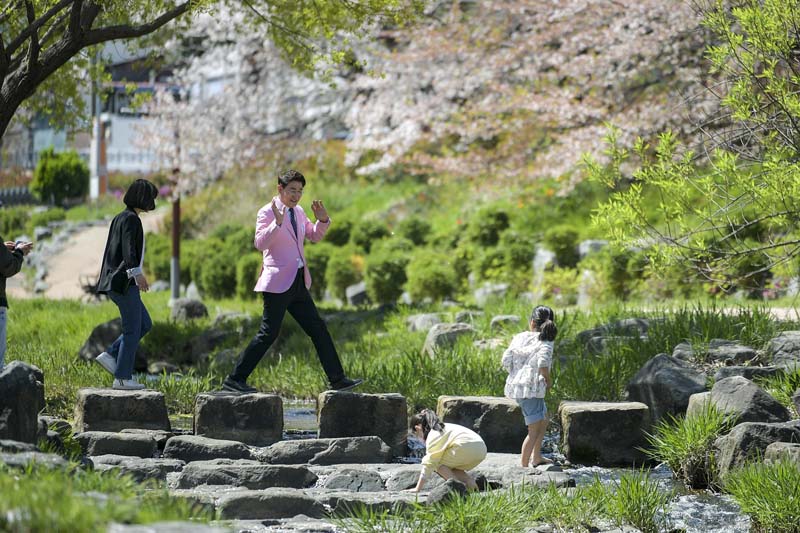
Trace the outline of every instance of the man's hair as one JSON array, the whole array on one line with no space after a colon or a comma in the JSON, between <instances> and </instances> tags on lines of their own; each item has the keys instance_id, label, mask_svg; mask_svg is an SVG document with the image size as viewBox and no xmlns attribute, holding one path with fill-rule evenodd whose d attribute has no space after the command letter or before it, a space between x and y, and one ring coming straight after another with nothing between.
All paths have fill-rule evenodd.
<instances>
[{"instance_id":1,"label":"man's hair","mask_svg":"<svg viewBox=\"0 0 800 533\"><path fill-rule=\"evenodd\" d=\"M123 201L128 208L134 209L138 208L144 211L151 211L155 209L155 199L158 195L158 190L156 186L148 180L142 179L136 179L127 190L124 196Z\"/></svg>"},{"instance_id":2,"label":"man's hair","mask_svg":"<svg viewBox=\"0 0 800 533\"><path fill-rule=\"evenodd\" d=\"M300 182L305 188L306 182L305 177L299 172L295 170L291 169L282 173L278 178L278 184L284 187L288 186L290 182L295 181Z\"/></svg>"}]
</instances>

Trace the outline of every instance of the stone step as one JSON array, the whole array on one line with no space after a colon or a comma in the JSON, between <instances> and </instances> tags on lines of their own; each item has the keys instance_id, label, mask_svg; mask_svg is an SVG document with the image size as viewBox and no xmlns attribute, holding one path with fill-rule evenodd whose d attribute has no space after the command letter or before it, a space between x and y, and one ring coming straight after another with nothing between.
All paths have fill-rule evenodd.
<instances>
[{"instance_id":1,"label":"stone step","mask_svg":"<svg viewBox=\"0 0 800 533\"><path fill-rule=\"evenodd\" d=\"M151 390L130 391L99 388L83 388L78 391L75 409L75 417L74 428L76 432L97 431L117 432L127 429L142 429L171 431L164 394L160 392Z\"/></svg>"}]
</instances>

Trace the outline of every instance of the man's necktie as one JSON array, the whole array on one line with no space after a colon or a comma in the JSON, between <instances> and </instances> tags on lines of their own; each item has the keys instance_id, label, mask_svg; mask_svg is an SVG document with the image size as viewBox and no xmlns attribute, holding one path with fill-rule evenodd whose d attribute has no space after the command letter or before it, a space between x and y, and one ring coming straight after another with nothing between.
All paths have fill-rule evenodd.
<instances>
[{"instance_id":1,"label":"man's necktie","mask_svg":"<svg viewBox=\"0 0 800 533\"><path fill-rule=\"evenodd\" d=\"M295 236L298 236L296 218L292 207L288 209L289 214L289 218L291 223L292 228L295 234Z\"/></svg>"}]
</instances>

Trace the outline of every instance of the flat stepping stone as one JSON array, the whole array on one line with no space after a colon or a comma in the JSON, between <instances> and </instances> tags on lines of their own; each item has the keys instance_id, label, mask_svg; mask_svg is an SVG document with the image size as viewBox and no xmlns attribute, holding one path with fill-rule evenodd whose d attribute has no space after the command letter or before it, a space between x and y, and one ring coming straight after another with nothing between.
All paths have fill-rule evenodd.
<instances>
[{"instance_id":1,"label":"flat stepping stone","mask_svg":"<svg viewBox=\"0 0 800 533\"><path fill-rule=\"evenodd\" d=\"M250 449L243 443L234 441L213 439L199 436L186 435L171 437L165 445L163 456L167 458L179 459L186 462L203 461L222 458L227 459L252 459L253 455Z\"/></svg>"},{"instance_id":2,"label":"flat stepping stone","mask_svg":"<svg viewBox=\"0 0 800 533\"><path fill-rule=\"evenodd\" d=\"M216 439L236 441L255 446L266 446L282 440L283 431L283 407L282 400L278 395L256 393L243 395L224 392L198 394L195 401L194 418L194 434Z\"/></svg>"},{"instance_id":3,"label":"flat stepping stone","mask_svg":"<svg viewBox=\"0 0 800 533\"><path fill-rule=\"evenodd\" d=\"M256 490L277 487L301 488L313 486L319 478L306 467L291 465L267 465L245 461L199 461L190 463L183 468L177 480L177 487L183 489L196 487L200 485L227 485Z\"/></svg>"},{"instance_id":4,"label":"flat stepping stone","mask_svg":"<svg viewBox=\"0 0 800 533\"><path fill-rule=\"evenodd\" d=\"M367 463L387 463L391 458L391 449L378 437L374 436L360 437L282 441L262 449L258 453L260 459L271 464L299 464L328 465L352 463L362 464Z\"/></svg>"},{"instance_id":5,"label":"flat stepping stone","mask_svg":"<svg viewBox=\"0 0 800 533\"><path fill-rule=\"evenodd\" d=\"M219 515L222 519L244 519L263 520L279 518L290 518L301 514L314 518L324 518L328 514L322 503L302 490L289 488L269 488L262 490L238 491L222 495L217 501L217 508Z\"/></svg>"},{"instance_id":6,"label":"flat stepping stone","mask_svg":"<svg viewBox=\"0 0 800 533\"><path fill-rule=\"evenodd\" d=\"M117 432L130 428L170 431L170 424L164 395L160 392L149 390L131 391L95 388L83 388L78 391L75 409L75 418L74 427L76 432L97 431Z\"/></svg>"},{"instance_id":7,"label":"flat stepping stone","mask_svg":"<svg viewBox=\"0 0 800 533\"><path fill-rule=\"evenodd\" d=\"M319 427L318 436L322 438L335 438L377 436L391 448L392 456L406 456L408 430L407 425L407 403L405 397L397 393L379 394L366 394L351 392L326 391L318 396Z\"/></svg>"},{"instance_id":8,"label":"flat stepping stone","mask_svg":"<svg viewBox=\"0 0 800 533\"><path fill-rule=\"evenodd\" d=\"M166 481L167 474L180 471L184 467L185 463L177 459L148 458L144 459L113 455L103 455L90 458L94 464L95 470L102 471L111 471L116 472L120 475L129 475L138 482L143 482L147 480L153 480Z\"/></svg>"},{"instance_id":9,"label":"flat stepping stone","mask_svg":"<svg viewBox=\"0 0 800 533\"><path fill-rule=\"evenodd\" d=\"M85 455L95 456L108 454L146 458L151 458L155 456L158 450L156 441L150 435L93 431L88 431L75 435L75 440L79 442Z\"/></svg>"}]
</instances>

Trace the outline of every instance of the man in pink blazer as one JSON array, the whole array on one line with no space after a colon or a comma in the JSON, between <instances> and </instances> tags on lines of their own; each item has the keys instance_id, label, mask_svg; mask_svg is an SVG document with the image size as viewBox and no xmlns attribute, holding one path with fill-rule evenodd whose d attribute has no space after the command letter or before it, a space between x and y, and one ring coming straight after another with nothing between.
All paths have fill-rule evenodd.
<instances>
[{"instance_id":1,"label":"man in pink blazer","mask_svg":"<svg viewBox=\"0 0 800 533\"><path fill-rule=\"evenodd\" d=\"M338 390L348 390L362 383L361 379L347 379L326 324L320 316L308 290L311 284L311 279L304 253L304 240L320 241L330 225L330 218L321 201L314 200L311 206L317 222L312 223L298 204L301 198L306 181L302 174L290 169L278 178L278 195L258 211L254 243L255 247L263 253L262 270L254 290L261 293L264 301L261 325L259 331L241 354L233 371L223 382L223 389L244 394L258 391L245 382L277 337L285 312L289 312L311 339L332 388Z\"/></svg>"}]
</instances>

